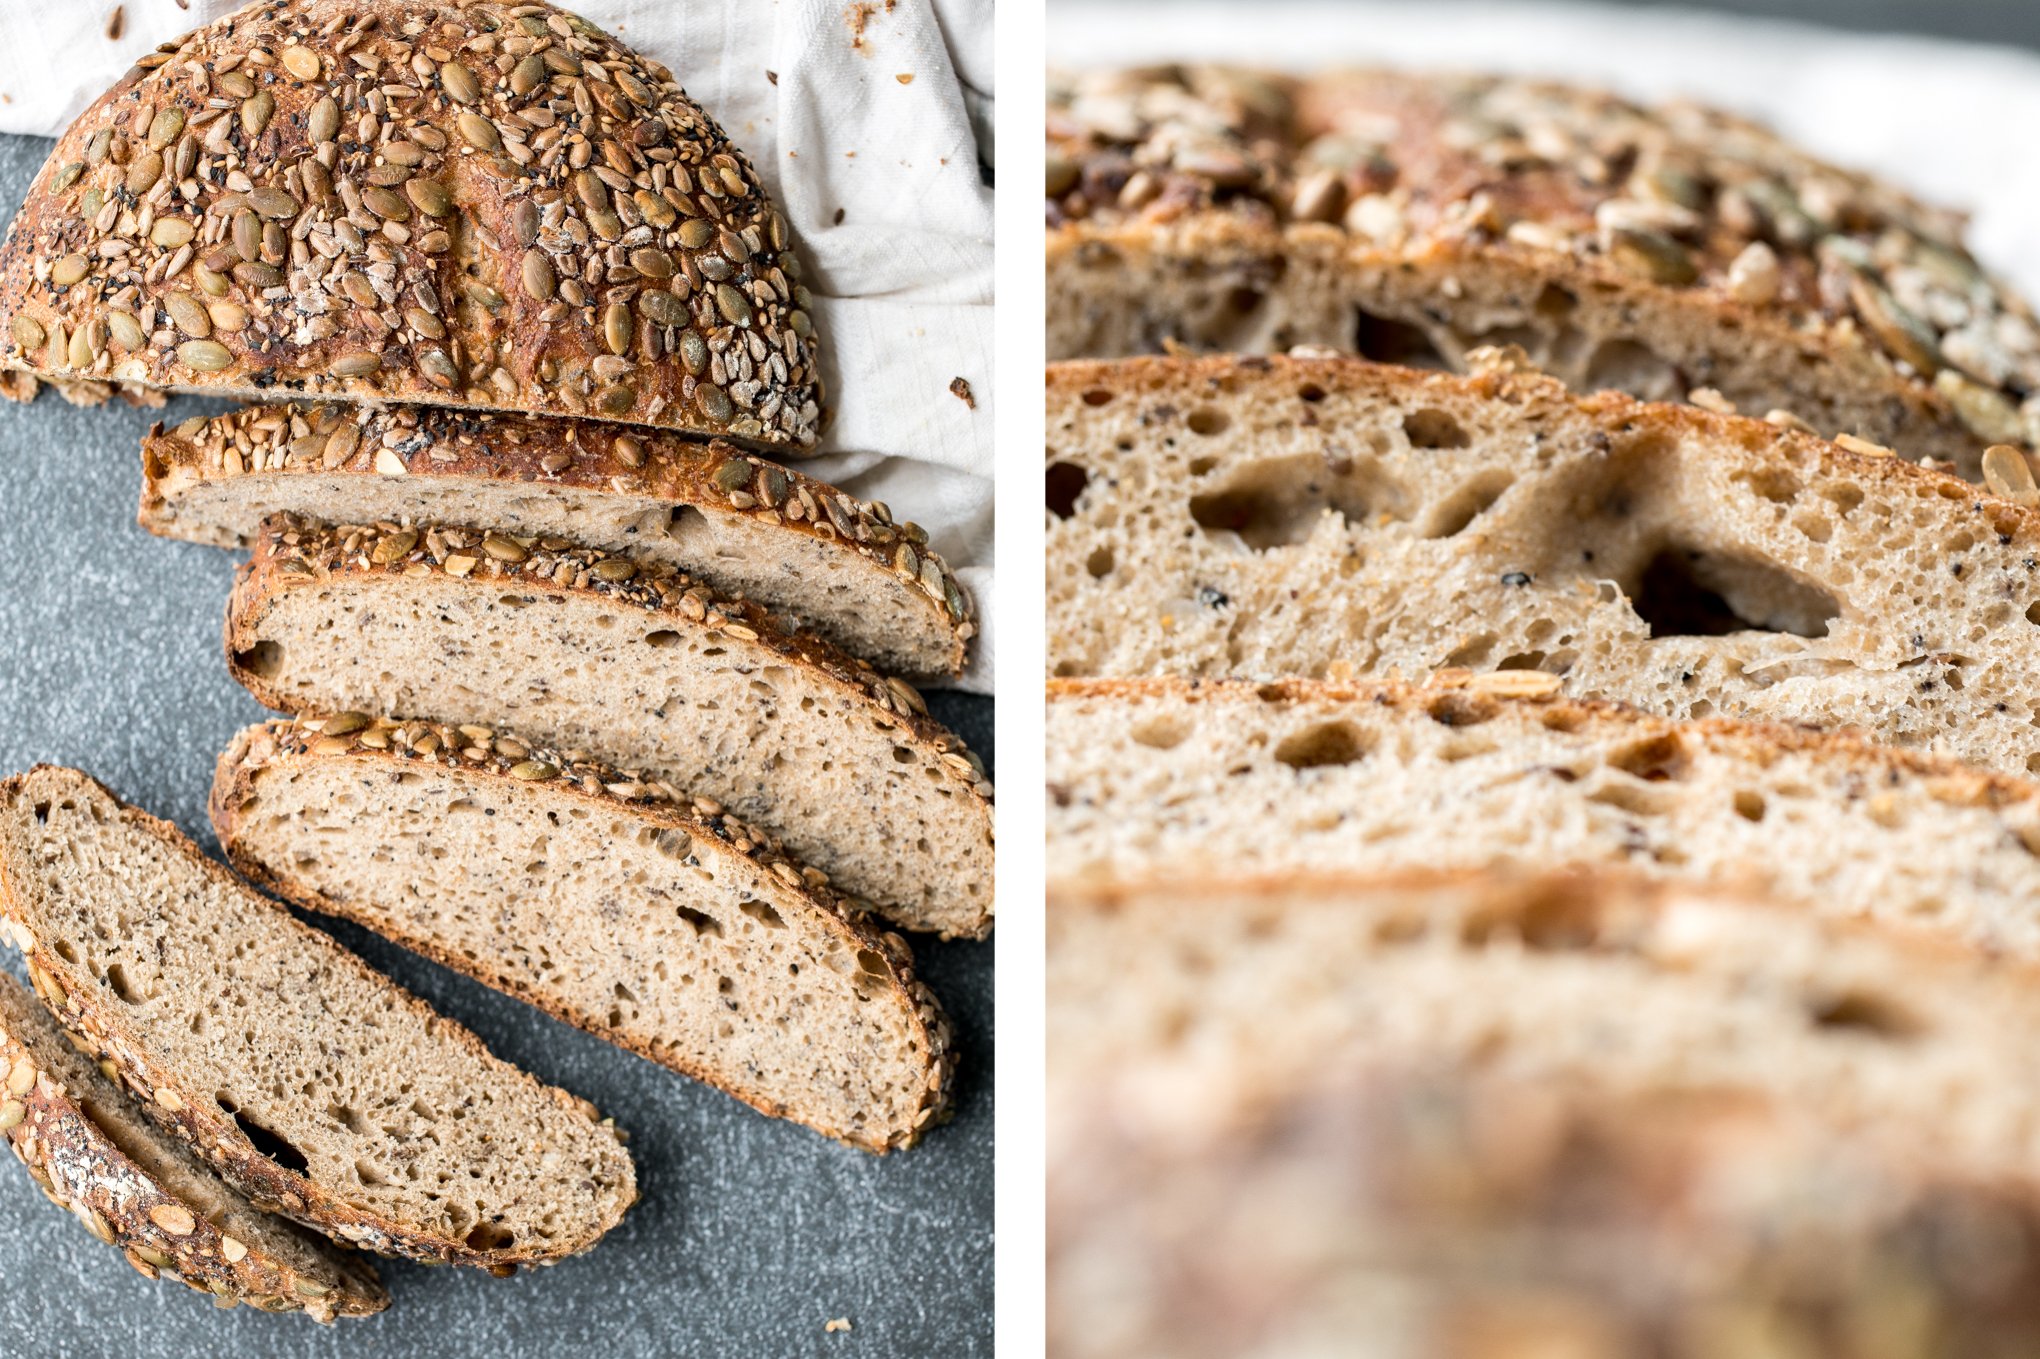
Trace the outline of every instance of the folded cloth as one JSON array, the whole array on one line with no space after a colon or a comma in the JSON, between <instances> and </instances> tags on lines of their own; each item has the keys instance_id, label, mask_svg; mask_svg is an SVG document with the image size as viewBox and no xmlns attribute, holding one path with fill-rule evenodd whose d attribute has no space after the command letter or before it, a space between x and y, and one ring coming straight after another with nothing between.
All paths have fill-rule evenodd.
<instances>
[{"instance_id":1,"label":"folded cloth","mask_svg":"<svg viewBox=\"0 0 2040 1359\"><path fill-rule=\"evenodd\" d=\"M743 147L788 218L810 271L833 417L820 456L802 467L922 524L979 605L981 634L963 688L989 694L993 675L993 199L972 124L990 127L993 0L696 0L577 0L569 7L671 69L679 83ZM0 7L0 131L54 136L148 50L240 7L229 0L131 0L124 5L70 2Z\"/></svg>"}]
</instances>

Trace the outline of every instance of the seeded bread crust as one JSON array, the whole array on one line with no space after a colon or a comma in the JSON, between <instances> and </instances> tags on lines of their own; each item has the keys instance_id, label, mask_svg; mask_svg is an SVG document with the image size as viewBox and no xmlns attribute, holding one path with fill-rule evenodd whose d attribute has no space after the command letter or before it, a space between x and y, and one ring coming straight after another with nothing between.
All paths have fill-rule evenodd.
<instances>
[{"instance_id":1,"label":"seeded bread crust","mask_svg":"<svg viewBox=\"0 0 2040 1359\"><path fill-rule=\"evenodd\" d=\"M364 526L331 527L278 517L265 526L236 582L227 612L226 645L229 672L261 702L282 713L295 706L283 688L262 673L258 658L266 613L289 591L352 578L441 576L491 594L509 585L555 596L578 594L630 609L671 630L706 630L727 647L753 648L775 664L796 666L805 682L850 695L903 744L919 748L955 795L956 814L991 844L993 789L980 761L960 740L927 716L925 702L911 686L850 658L787 620L746 601L731 599L667 565L547 540L531 540L437 528L393 530ZM989 902L966 918L930 915L922 906L866 892L882 915L909 929L935 929L947 937L984 937L994 923ZM800 847L828 841L827 827L775 825L768 828ZM943 902L935 908L955 911L956 902ZM818 858L811 847L801 857Z\"/></svg>"},{"instance_id":2,"label":"seeded bread crust","mask_svg":"<svg viewBox=\"0 0 2040 1359\"><path fill-rule=\"evenodd\" d=\"M1253 352L1325 345L1391 360L1413 354L1455 368L1476 344L1516 342L1575 387L1615 386L1659 400L1710 387L1755 416L1784 407L1828 435L1850 431L1913 456L1951 460L1972 479L1984 446L2040 438L2040 336L2028 304L1983 272L1962 245L1963 221L1867 177L1814 161L1750 122L1691 105L1646 109L1591 91L1505 78L1349 72L1303 80L1238 69L1168 67L1051 77L1048 109L1049 358L1104 357L1154 350L1170 343Z\"/></svg>"},{"instance_id":3,"label":"seeded bread crust","mask_svg":"<svg viewBox=\"0 0 2040 1359\"><path fill-rule=\"evenodd\" d=\"M592 1104L497 1059L469 1029L441 1016L316 930L291 922L332 968L354 970L395 991L405 1005L432 1024L435 1033L493 1069L499 1080L523 1087L531 1097L605 1130L615 1141L615 1168L625 1187L612 1212L605 1214L586 1238L559 1252L520 1244L507 1248L477 1248L462 1240L420 1231L359 1208L260 1152L217 1104L211 1091L187 1088L177 1073L156 1060L115 1011L94 999L98 988L38 937L12 870L0 862L0 911L28 965L37 992L63 1027L81 1040L90 1057L112 1062L123 1085L134 1092L152 1121L181 1140L259 1208L285 1216L359 1249L430 1262L479 1266L504 1275L523 1265L543 1265L588 1248L619 1221L636 1196L634 1167L612 1123L602 1119ZM26 781L46 772L75 778L118 804L126 821L190 860L207 876L241 893L249 890L227 868L203 855L175 826L121 801L109 788L82 772L41 764L0 784L0 806L22 797Z\"/></svg>"},{"instance_id":4,"label":"seeded bread crust","mask_svg":"<svg viewBox=\"0 0 2040 1359\"><path fill-rule=\"evenodd\" d=\"M448 4L408 0L261 0L146 56L61 137L0 248L0 362L50 380L109 382L262 400L283 394L588 416L725 436L791 453L811 449L823 418L814 331L784 218L769 204L751 164L663 68L552 5Z\"/></svg>"},{"instance_id":5,"label":"seeded bread crust","mask_svg":"<svg viewBox=\"0 0 2040 1359\"><path fill-rule=\"evenodd\" d=\"M347 918L439 963L624 1048L729 1093L763 1114L794 1119L852 1147L880 1154L915 1145L927 1129L951 1117L956 1058L950 1021L917 973L906 941L872 923L867 905L831 890L824 875L788 857L776 839L738 820L711 801L691 797L641 774L517 743L510 736L423 722L400 722L356 713L271 722L242 730L219 759L209 803L211 819L230 862L251 881L307 909ZM860 1138L847 1130L824 1126L722 1073L697 1067L659 1050L648 1035L593 1024L482 959L460 955L422 936L394 927L391 917L333 901L243 848L237 817L265 773L325 759L393 769L412 764L433 764L472 779L547 789L594 804L623 807L648 830L671 829L770 871L786 892L777 904L797 911L856 951L872 951L883 957L891 984L891 1003L911 1018L929 1060L922 1100L880 1139Z\"/></svg>"},{"instance_id":6,"label":"seeded bread crust","mask_svg":"<svg viewBox=\"0 0 2040 1359\"><path fill-rule=\"evenodd\" d=\"M955 574L928 547L925 529L895 520L886 504L858 500L824 483L744 454L725 442L701 443L580 422L412 408L266 406L186 421L167 433L160 425L144 440L140 523L155 533L226 547L247 547L267 514L286 511L330 520L310 503L333 478L347 477L386 508L376 518L409 522L447 519L435 504L441 493L517 486L587 492L621 504L639 503L645 531L604 541L567 531L590 546L667 558L727 593L748 595L802 617L822 637L889 670L915 676L959 674L977 627L974 610ZM739 570L719 560L724 539L700 551L666 544L667 525L682 506L741 529L746 558ZM773 563L798 549L827 554L858 581L855 600L820 600L820 586ZM501 515L489 526L510 533L559 531L569 518L554 497L529 512L535 526Z\"/></svg>"},{"instance_id":7,"label":"seeded bread crust","mask_svg":"<svg viewBox=\"0 0 2040 1359\"><path fill-rule=\"evenodd\" d=\"M97 1238L121 1250L128 1263L147 1279L167 1278L214 1297L223 1307L242 1303L270 1312L302 1311L321 1323L383 1311L389 1297L369 1263L319 1243L322 1269L317 1278L264 1250L261 1244L233 1238L207 1218L200 1205L187 1203L123 1150L80 1101L112 1102L127 1098L113 1081L101 1075L93 1088L69 1088L55 1069L41 1066L30 1044L31 1029L42 1028L46 1043L66 1042L64 1035L11 976L0 974L0 1071L6 1079L0 1098L0 1131L50 1202L70 1212Z\"/></svg>"},{"instance_id":8,"label":"seeded bread crust","mask_svg":"<svg viewBox=\"0 0 2040 1359\"><path fill-rule=\"evenodd\" d=\"M1708 714L1858 727L1882 739L2020 773L2040 766L2040 692L2029 683L2023 639L2040 615L2040 499L2024 456L2007 447L1991 452L1985 488L1875 450L1844 448L1770 423L1606 392L1582 396L1491 351L1493 366L1459 377L1336 357L1146 358L1049 366L1048 666L1057 674L1329 675L1380 670L1418 677L1439 666L1546 668L1574 695L1613 698L1672 716ZM1731 617L1679 618L1717 593L1744 600Z\"/></svg>"}]
</instances>

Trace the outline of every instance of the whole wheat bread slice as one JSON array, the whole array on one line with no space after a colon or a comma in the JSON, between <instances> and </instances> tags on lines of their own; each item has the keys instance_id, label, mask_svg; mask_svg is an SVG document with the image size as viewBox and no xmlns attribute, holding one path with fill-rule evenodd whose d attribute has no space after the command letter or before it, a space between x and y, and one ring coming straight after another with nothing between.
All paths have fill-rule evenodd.
<instances>
[{"instance_id":1,"label":"whole wheat bread slice","mask_svg":"<svg viewBox=\"0 0 2040 1359\"><path fill-rule=\"evenodd\" d=\"M993 840L989 784L980 765L953 735L928 719L919 694L751 604L730 600L667 566L560 543L446 529L340 528L279 519L265 530L235 586L227 623L229 669L262 702L285 713L358 711L509 729L521 738L648 774L709 799L784 840L790 852L906 928L977 937L991 929Z\"/></svg>"},{"instance_id":2,"label":"whole wheat bread slice","mask_svg":"<svg viewBox=\"0 0 2040 1359\"><path fill-rule=\"evenodd\" d=\"M388 1295L368 1262L280 1218L260 1212L205 1167L187 1148L146 1121L127 1091L80 1053L44 1008L13 977L0 974L0 1134L51 1202L73 1214L95 1237L119 1249L132 1267L146 1278L177 1281L229 1307L242 1302L266 1311L300 1311L322 1322L377 1313L389 1305Z\"/></svg>"},{"instance_id":3,"label":"whole wheat bread slice","mask_svg":"<svg viewBox=\"0 0 2040 1359\"><path fill-rule=\"evenodd\" d=\"M1054 894L1048 914L1050 1351L1074 1357L1364 1354L1373 1359L1758 1355L1858 1356L1868 1335L1906 1356L2027 1352L2040 1342L2040 1191L2031 1024L2040 1019L2034 970L1959 946L1735 894L1651 887L1621 874L1560 878L1424 874L1379 878L1213 879ZM1948 1246L1982 1232L1994 1269Z\"/></svg>"},{"instance_id":4,"label":"whole wheat bread slice","mask_svg":"<svg viewBox=\"0 0 2040 1359\"><path fill-rule=\"evenodd\" d=\"M578 421L483 415L417 407L264 406L189 421L144 439L140 522L155 533L220 546L247 546L270 513L289 512L332 523L452 523L548 537L669 562L718 588L799 618L818 635L888 671L919 677L959 673L977 624L963 589L916 524L895 522L884 504L867 502L718 442L702 445L663 434Z\"/></svg>"},{"instance_id":5,"label":"whole wheat bread slice","mask_svg":"<svg viewBox=\"0 0 2040 1359\"><path fill-rule=\"evenodd\" d=\"M636 1198L634 1168L617 1132L588 1104L493 1057L471 1032L434 1012L333 941L257 895L170 825L128 806L78 771L43 765L0 784L0 911L53 1013L131 1088L146 1093L143 1109L257 1205L369 1250L506 1271L590 1248Z\"/></svg>"},{"instance_id":6,"label":"whole wheat bread slice","mask_svg":"<svg viewBox=\"0 0 2040 1359\"><path fill-rule=\"evenodd\" d=\"M2024 460L2004 450L2014 501L1900 460L1853 452L1759 422L1602 395L1576 398L1550 379L1499 371L1462 379L1336 358L1059 364L1049 377L1048 498L1049 662L1055 674L1323 675L1383 671L1419 675L1444 666L1549 670L1571 695L1613 698L1674 716L1729 715L1849 727L2016 773L2040 768L2040 692L2029 657L2040 636L2040 504Z\"/></svg>"},{"instance_id":7,"label":"whole wheat bread slice","mask_svg":"<svg viewBox=\"0 0 2040 1359\"><path fill-rule=\"evenodd\" d=\"M1051 683L1046 724L1050 880L1193 879L1218 871L1391 870L1622 862L1656 878L1737 883L1844 915L1869 914L2040 959L2040 785L1837 735L1718 719L1681 723L1605 704L1504 695L1517 676L1457 677L1425 690L1396 682L1068 681Z\"/></svg>"},{"instance_id":8,"label":"whole wheat bread slice","mask_svg":"<svg viewBox=\"0 0 2040 1359\"><path fill-rule=\"evenodd\" d=\"M343 916L614 1043L727 1091L751 1106L875 1153L911 1145L948 1111L955 1064L947 1022L898 935L884 934L765 836L719 810L636 775L448 727L346 716L248 727L221 756L211 798L211 818L231 862L254 881L307 908Z\"/></svg>"}]
</instances>

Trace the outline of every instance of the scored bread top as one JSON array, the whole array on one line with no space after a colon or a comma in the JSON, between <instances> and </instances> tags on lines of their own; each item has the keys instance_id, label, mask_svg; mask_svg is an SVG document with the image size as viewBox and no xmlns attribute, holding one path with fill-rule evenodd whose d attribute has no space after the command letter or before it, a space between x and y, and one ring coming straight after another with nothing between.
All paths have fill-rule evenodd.
<instances>
[{"instance_id":1,"label":"scored bread top","mask_svg":"<svg viewBox=\"0 0 2040 1359\"><path fill-rule=\"evenodd\" d=\"M369 519L465 521L441 511L442 497L460 497L494 512L487 525L504 532L556 532L597 547L669 558L723 589L793 613L846 649L911 675L960 672L968 640L976 634L975 613L960 583L916 523L896 520L883 502L867 502L731 447L581 422L406 407L264 406L188 420L166 432L160 425L144 440L140 521L154 532L225 546L246 546L267 514L287 510L335 523ZM681 520L684 507L715 518L715 537L696 543ZM558 493L532 497L531 492L585 492L596 509L575 514ZM349 509L372 498L379 512L347 516L323 504L338 496ZM655 502L623 519L623 506ZM825 595L837 575L848 583Z\"/></svg>"},{"instance_id":2,"label":"scored bread top","mask_svg":"<svg viewBox=\"0 0 2040 1359\"><path fill-rule=\"evenodd\" d=\"M917 976L911 952L901 936L879 928L866 903L836 891L823 873L788 856L777 838L738 819L719 804L646 775L518 741L511 733L478 727L344 713L276 721L244 730L221 756L210 802L212 820L231 858L250 878L314 909L335 910L384 933L402 922L373 910L358 910L299 889L292 865L264 863L242 847L238 818L264 772L318 760L345 760L369 767L436 766L468 779L497 779L567 798L626 807L648 833L680 832L694 855L705 845L763 868L794 901L809 924L841 941L851 957L870 954L893 1002L907 1018L927 1067L915 1105L874 1121L875 1132L814 1125L848 1144L879 1153L909 1147L951 1114L956 1061L951 1024L930 990ZM405 932L397 941L494 986L505 987L506 973L484 960L455 956L429 939ZM800 1110L781 1107L738 1077L705 1069L685 1073L714 1084L764 1112L809 1121ZM606 1030L599 1035L653 1060L672 1060L649 1035ZM544 994L514 984L509 989L563 1019L577 1021Z\"/></svg>"},{"instance_id":3,"label":"scored bread top","mask_svg":"<svg viewBox=\"0 0 2040 1359\"><path fill-rule=\"evenodd\" d=\"M506 1272L587 1249L619 1221L636 1196L635 1169L617 1130L588 1103L493 1056L472 1032L441 1016L332 940L259 895L168 823L127 805L89 775L61 767L39 766L0 784L0 918L35 969L39 993L59 1021L142 1098L144 1111L256 1204L365 1250ZM247 1006L248 1028L219 1022L221 1007ZM371 1103L378 1122L339 1102L351 1097ZM450 1162L477 1173L439 1179Z\"/></svg>"},{"instance_id":4,"label":"scored bread top","mask_svg":"<svg viewBox=\"0 0 2040 1359\"><path fill-rule=\"evenodd\" d=\"M1300 79L1242 69L1177 66L1052 76L1049 87L1047 208L1052 260L1089 249L1139 251L1147 240L1174 236L1218 255L1228 243L1320 248L1335 258L1408 261L1449 274L1469 260L1513 261L1585 296L1602 291L1721 323L1787 351L1830 355L1860 388L1860 432L1885 440L1905 430L1937 457L1995 442L2040 442L2040 335L2029 305L1984 271L1963 246L1963 216L1928 206L1873 178L1823 163L1743 118L1686 103L1646 108L1600 92L1514 78L1351 71ZM1880 417L1866 402L1879 389L1901 412ZM1279 269L1259 279L1261 290L1282 287ZM1289 342L1353 343L1313 334Z\"/></svg>"},{"instance_id":5,"label":"scored bread top","mask_svg":"<svg viewBox=\"0 0 2040 1359\"><path fill-rule=\"evenodd\" d=\"M1843 726L2016 773L2040 766L2040 693L2025 657L2040 624L2040 499L2023 456L2004 448L1985 458L1990 490L1914 463L1833 444L1761 421L1604 393L1581 396L1494 353L1496 367L1459 377L1335 357L1149 358L1051 365L1047 451L1049 664L1055 674L1331 675L1375 671L1420 676L1440 666L1549 670L1575 696L1614 698L1672 716L1724 715Z\"/></svg>"},{"instance_id":6,"label":"scored bread top","mask_svg":"<svg viewBox=\"0 0 2040 1359\"><path fill-rule=\"evenodd\" d=\"M320 1321L373 1314L388 1307L388 1295L369 1263L245 1202L177 1142L147 1125L115 1080L75 1050L61 1028L11 976L0 972L0 1129L46 1196L76 1217L95 1237L121 1250L128 1263L146 1278L168 1277L230 1306L241 1301L265 1311L302 1311ZM40 970L30 963L31 980L41 982Z\"/></svg>"},{"instance_id":7,"label":"scored bread top","mask_svg":"<svg viewBox=\"0 0 2040 1359\"><path fill-rule=\"evenodd\" d=\"M288 394L598 417L732 438L794 452L812 448L823 416L813 323L784 217L768 202L752 165L662 67L552 5L442 4L408 0L262 0L148 54L61 137L0 248L0 341L7 366L58 379L106 381L255 398Z\"/></svg>"}]
</instances>

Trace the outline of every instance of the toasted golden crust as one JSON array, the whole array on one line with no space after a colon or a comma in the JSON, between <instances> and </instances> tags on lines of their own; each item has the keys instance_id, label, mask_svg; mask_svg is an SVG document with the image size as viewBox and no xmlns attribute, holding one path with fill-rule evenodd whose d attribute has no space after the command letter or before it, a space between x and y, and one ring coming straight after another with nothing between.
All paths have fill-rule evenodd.
<instances>
[{"instance_id":1,"label":"toasted golden crust","mask_svg":"<svg viewBox=\"0 0 2040 1359\"><path fill-rule=\"evenodd\" d=\"M224 850L242 875L308 909L342 916L451 968L642 1056L718 1088L768 1116L793 1118L849 1146L879 1154L916 1145L925 1131L951 1117L956 1058L949 1019L916 972L906 941L872 923L867 906L832 890L823 874L788 857L778 841L707 802L635 773L498 738L480 738L446 725L342 714L273 722L241 731L219 759L208 810ZM393 928L394 919L332 900L240 849L237 817L265 773L326 759L392 767L423 763L508 786L541 786L563 798L623 807L649 830L678 829L697 847L744 859L769 872L786 891L787 909L801 909L811 925L842 940L853 953L869 950L884 960L890 982L889 999L908 1020L929 1060L921 1102L878 1138L814 1122L745 1084L691 1064L647 1035L587 1024L585 1019L481 958L457 954L420 935Z\"/></svg>"},{"instance_id":2,"label":"toasted golden crust","mask_svg":"<svg viewBox=\"0 0 2040 1359\"><path fill-rule=\"evenodd\" d=\"M812 323L784 218L767 202L751 164L668 73L580 19L550 6L428 3L423 0L262 0L148 55L61 137L0 249L0 360L54 381L93 380L249 397L284 393L589 416L734 438L791 452L812 448L823 416Z\"/></svg>"},{"instance_id":3,"label":"toasted golden crust","mask_svg":"<svg viewBox=\"0 0 2040 1359\"><path fill-rule=\"evenodd\" d=\"M347 1243L382 1254L513 1272L520 1265L548 1264L567 1253L521 1243L508 1248L476 1247L464 1239L419 1231L364 1210L263 1154L217 1103L211 1091L186 1089L177 1072L158 1062L121 1017L98 999L100 987L38 938L23 887L0 860L0 914L12 927L13 940L27 958L35 988L60 1024L83 1041L91 1057L112 1062L123 1084L141 1095L143 1109L157 1125L176 1136L260 1208L286 1216ZM396 992L402 1003L431 1023L436 1037L452 1042L495 1070L499 1079L523 1086L532 1097L551 1103L569 1116L600 1123L594 1106L497 1059L471 1030L443 1017L308 926L291 922L335 969L354 969ZM39 765L0 784L0 805L21 798L27 781L49 771L89 784L117 804L128 823L191 861L204 874L240 893L249 889L224 866L204 856L175 826L125 803L96 779L77 771ZM572 1249L586 1249L613 1227L636 1196L634 1166L618 1138L614 1163L626 1186L613 1212Z\"/></svg>"},{"instance_id":4,"label":"toasted golden crust","mask_svg":"<svg viewBox=\"0 0 2040 1359\"><path fill-rule=\"evenodd\" d=\"M1787 355L1819 376L1831 409L1801 411L1907 452L1973 463L1985 444L2040 439L2040 336L2028 305L1982 271L1963 246L1961 216L1926 206L1875 180L1821 163L1742 119L1686 104L1648 110L1596 92L1512 79L1351 72L1301 79L1230 69L1166 68L1054 78L1050 87L1048 193L1050 277L1066 279L1065 307L1087 269L1166 278L1201 260L1208 274L1237 275L1242 302L1338 277L1409 275L1444 300L1466 295L1492 312L1524 310L1547 282L1587 313L1609 298L1651 335L1688 342L1674 364L1691 386L1738 383L1737 354ZM1289 343L1354 345L1351 312L1340 308L1336 335L1292 334ZM1160 306L1148 344L1168 338L1167 303Z\"/></svg>"},{"instance_id":5,"label":"toasted golden crust","mask_svg":"<svg viewBox=\"0 0 2040 1359\"><path fill-rule=\"evenodd\" d=\"M0 1132L50 1201L73 1214L95 1237L120 1249L130 1265L147 1278L167 1277L230 1304L243 1303L267 1311L300 1311L329 1324L339 1316L367 1316L385 1309L390 1300L371 1265L329 1248L322 1251L331 1272L326 1279L313 1278L254 1243L233 1238L121 1148L92 1115L90 1101L124 1098L109 1078L99 1090L68 1088L53 1070L40 1068L25 1028L40 1021L29 1012L37 1004L10 976L0 976L0 1073L6 1085L0 1096Z\"/></svg>"},{"instance_id":6,"label":"toasted golden crust","mask_svg":"<svg viewBox=\"0 0 2040 1359\"><path fill-rule=\"evenodd\" d=\"M582 422L411 408L263 406L156 429L144 440L140 522L153 532L226 546L245 546L254 539L262 506L293 507L290 477L408 478L390 493L401 504L404 487L457 487L465 483L556 488L691 507L775 530L800 543L820 545L856 568L867 600L890 599L920 623L913 638L848 637L849 627L801 610L798 598L761 601L792 612L848 651L867 651L879 645L909 674L959 674L976 627L975 612L953 570L927 547L927 533L912 522L896 522L885 504L861 501L821 482L751 457L723 441L706 444ZM250 489L242 522L228 525L179 515L179 502L206 486L226 483ZM717 563L706 553L692 568L714 576ZM496 521L490 526L515 533L517 524ZM432 518L428 507L406 518Z\"/></svg>"}]
</instances>

